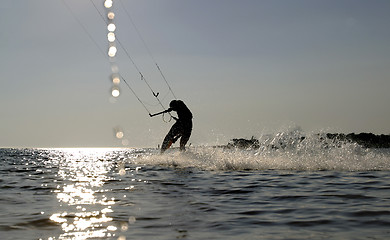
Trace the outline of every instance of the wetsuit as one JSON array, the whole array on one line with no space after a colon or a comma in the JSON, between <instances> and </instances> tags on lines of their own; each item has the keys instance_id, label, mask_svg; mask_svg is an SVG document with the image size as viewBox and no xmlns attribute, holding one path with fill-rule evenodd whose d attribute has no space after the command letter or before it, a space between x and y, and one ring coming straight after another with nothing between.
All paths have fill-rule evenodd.
<instances>
[{"instance_id":1,"label":"wetsuit","mask_svg":"<svg viewBox=\"0 0 390 240\"><path fill-rule=\"evenodd\" d=\"M193 117L191 112L182 100L173 100L170 104L170 108L166 112L176 111L179 118L175 118L176 122L172 127L164 139L162 144L161 151L162 153L170 147L174 143L180 138L180 150L185 150L185 146L189 139L192 131L192 119Z\"/></svg>"}]
</instances>

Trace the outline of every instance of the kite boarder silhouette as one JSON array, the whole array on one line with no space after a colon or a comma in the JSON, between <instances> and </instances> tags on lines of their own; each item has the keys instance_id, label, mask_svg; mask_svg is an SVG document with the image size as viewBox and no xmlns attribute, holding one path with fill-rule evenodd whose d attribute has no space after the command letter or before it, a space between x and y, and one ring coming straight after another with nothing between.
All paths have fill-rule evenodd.
<instances>
[{"instance_id":1,"label":"kite boarder silhouette","mask_svg":"<svg viewBox=\"0 0 390 240\"><path fill-rule=\"evenodd\" d=\"M173 117L176 121L164 139L161 148L161 153L163 153L174 143L180 138L180 150L185 152L185 146L189 139L191 135L192 129L192 120L193 116L191 112L182 100L174 100L170 102L170 108L162 112L154 114L150 114L151 117L161 114L170 112L175 111L178 117Z\"/></svg>"}]
</instances>

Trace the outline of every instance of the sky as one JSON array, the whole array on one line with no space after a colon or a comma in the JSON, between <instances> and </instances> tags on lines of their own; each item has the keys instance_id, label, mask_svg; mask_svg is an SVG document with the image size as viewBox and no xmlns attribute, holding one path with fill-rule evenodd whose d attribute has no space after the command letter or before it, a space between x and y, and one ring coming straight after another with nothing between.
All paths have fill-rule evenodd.
<instances>
[{"instance_id":1,"label":"sky","mask_svg":"<svg viewBox=\"0 0 390 240\"><path fill-rule=\"evenodd\" d=\"M115 62L121 74L152 113L163 110L158 104L132 63L133 61L159 96L166 108L173 98L155 66L155 62L159 65L178 99L182 99L194 114L194 129L189 143L196 145L226 144L232 138L246 138L299 128L306 133L319 132L370 132L378 134L390 134L390 13L390 1L386 0L212 0L114 0L116 35L126 51L119 46ZM157 147L174 122L160 116L151 118L127 86L120 82L121 94L113 104L110 94L112 69L106 53L108 48L106 24L98 13L104 13L103 0L82 1L78 0L19 0L2 2L0 6L0 53L0 147L124 147ZM115 138L115 128L125 132L122 140Z\"/></svg>"}]
</instances>

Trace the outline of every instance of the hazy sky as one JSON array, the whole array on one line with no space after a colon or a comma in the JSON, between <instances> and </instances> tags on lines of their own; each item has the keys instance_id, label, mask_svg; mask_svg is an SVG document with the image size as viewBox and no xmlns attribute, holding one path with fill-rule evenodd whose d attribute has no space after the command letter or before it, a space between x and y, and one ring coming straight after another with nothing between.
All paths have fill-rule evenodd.
<instances>
[{"instance_id":1,"label":"hazy sky","mask_svg":"<svg viewBox=\"0 0 390 240\"><path fill-rule=\"evenodd\" d=\"M163 98L168 90L124 10L128 11L178 98L183 100L194 113L194 128L190 142L195 145L206 144L222 144L234 137L248 137L280 131L299 125L306 133L315 131L390 133L390 0L384 0L212 0L120 0L113 0L118 37L151 85ZM165 123L161 117L150 118L145 110L126 86L121 82L121 95L115 104L109 102L111 83L109 79L111 72L109 61L103 54L107 50L106 27L91 1L63 0L3 1L0 6L0 112L0 147L99 147L122 146L114 137L114 127L120 127L124 131L130 147L146 147L159 145L173 123ZM117 62L120 73L126 78L152 112L162 111L122 49L118 47ZM103 0L92 0L103 13ZM166 107L173 96L169 95L163 101Z\"/></svg>"}]
</instances>

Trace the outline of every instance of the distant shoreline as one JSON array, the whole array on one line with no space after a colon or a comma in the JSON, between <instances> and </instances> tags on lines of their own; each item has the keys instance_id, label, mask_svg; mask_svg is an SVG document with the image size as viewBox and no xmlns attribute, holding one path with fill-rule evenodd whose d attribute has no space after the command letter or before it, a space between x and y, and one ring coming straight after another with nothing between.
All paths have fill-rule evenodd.
<instances>
[{"instance_id":1,"label":"distant shoreline","mask_svg":"<svg viewBox=\"0 0 390 240\"><path fill-rule=\"evenodd\" d=\"M360 134L351 133L347 134L337 133L331 134L333 133L327 133L326 136L330 139L334 139L342 141L347 141L354 142L364 147L369 148L390 148L390 135L386 135L382 134L380 135L376 135L372 133L358 133Z\"/></svg>"},{"instance_id":2,"label":"distant shoreline","mask_svg":"<svg viewBox=\"0 0 390 240\"><path fill-rule=\"evenodd\" d=\"M322 134L317 134L321 140L325 140L324 138L336 141L343 142L349 142L356 143L360 145L365 148L390 148L390 135L383 135L385 134L378 135L371 133L358 133L360 134L352 133L347 134L341 133L326 133ZM228 148L251 149L255 149L259 148L261 143L254 137L250 138L252 139L238 138L232 139L227 145L221 146ZM305 140L307 136L299 136L294 140L301 142ZM281 148L272 144L270 147L275 148ZM278 142L283 145L282 141Z\"/></svg>"}]
</instances>

